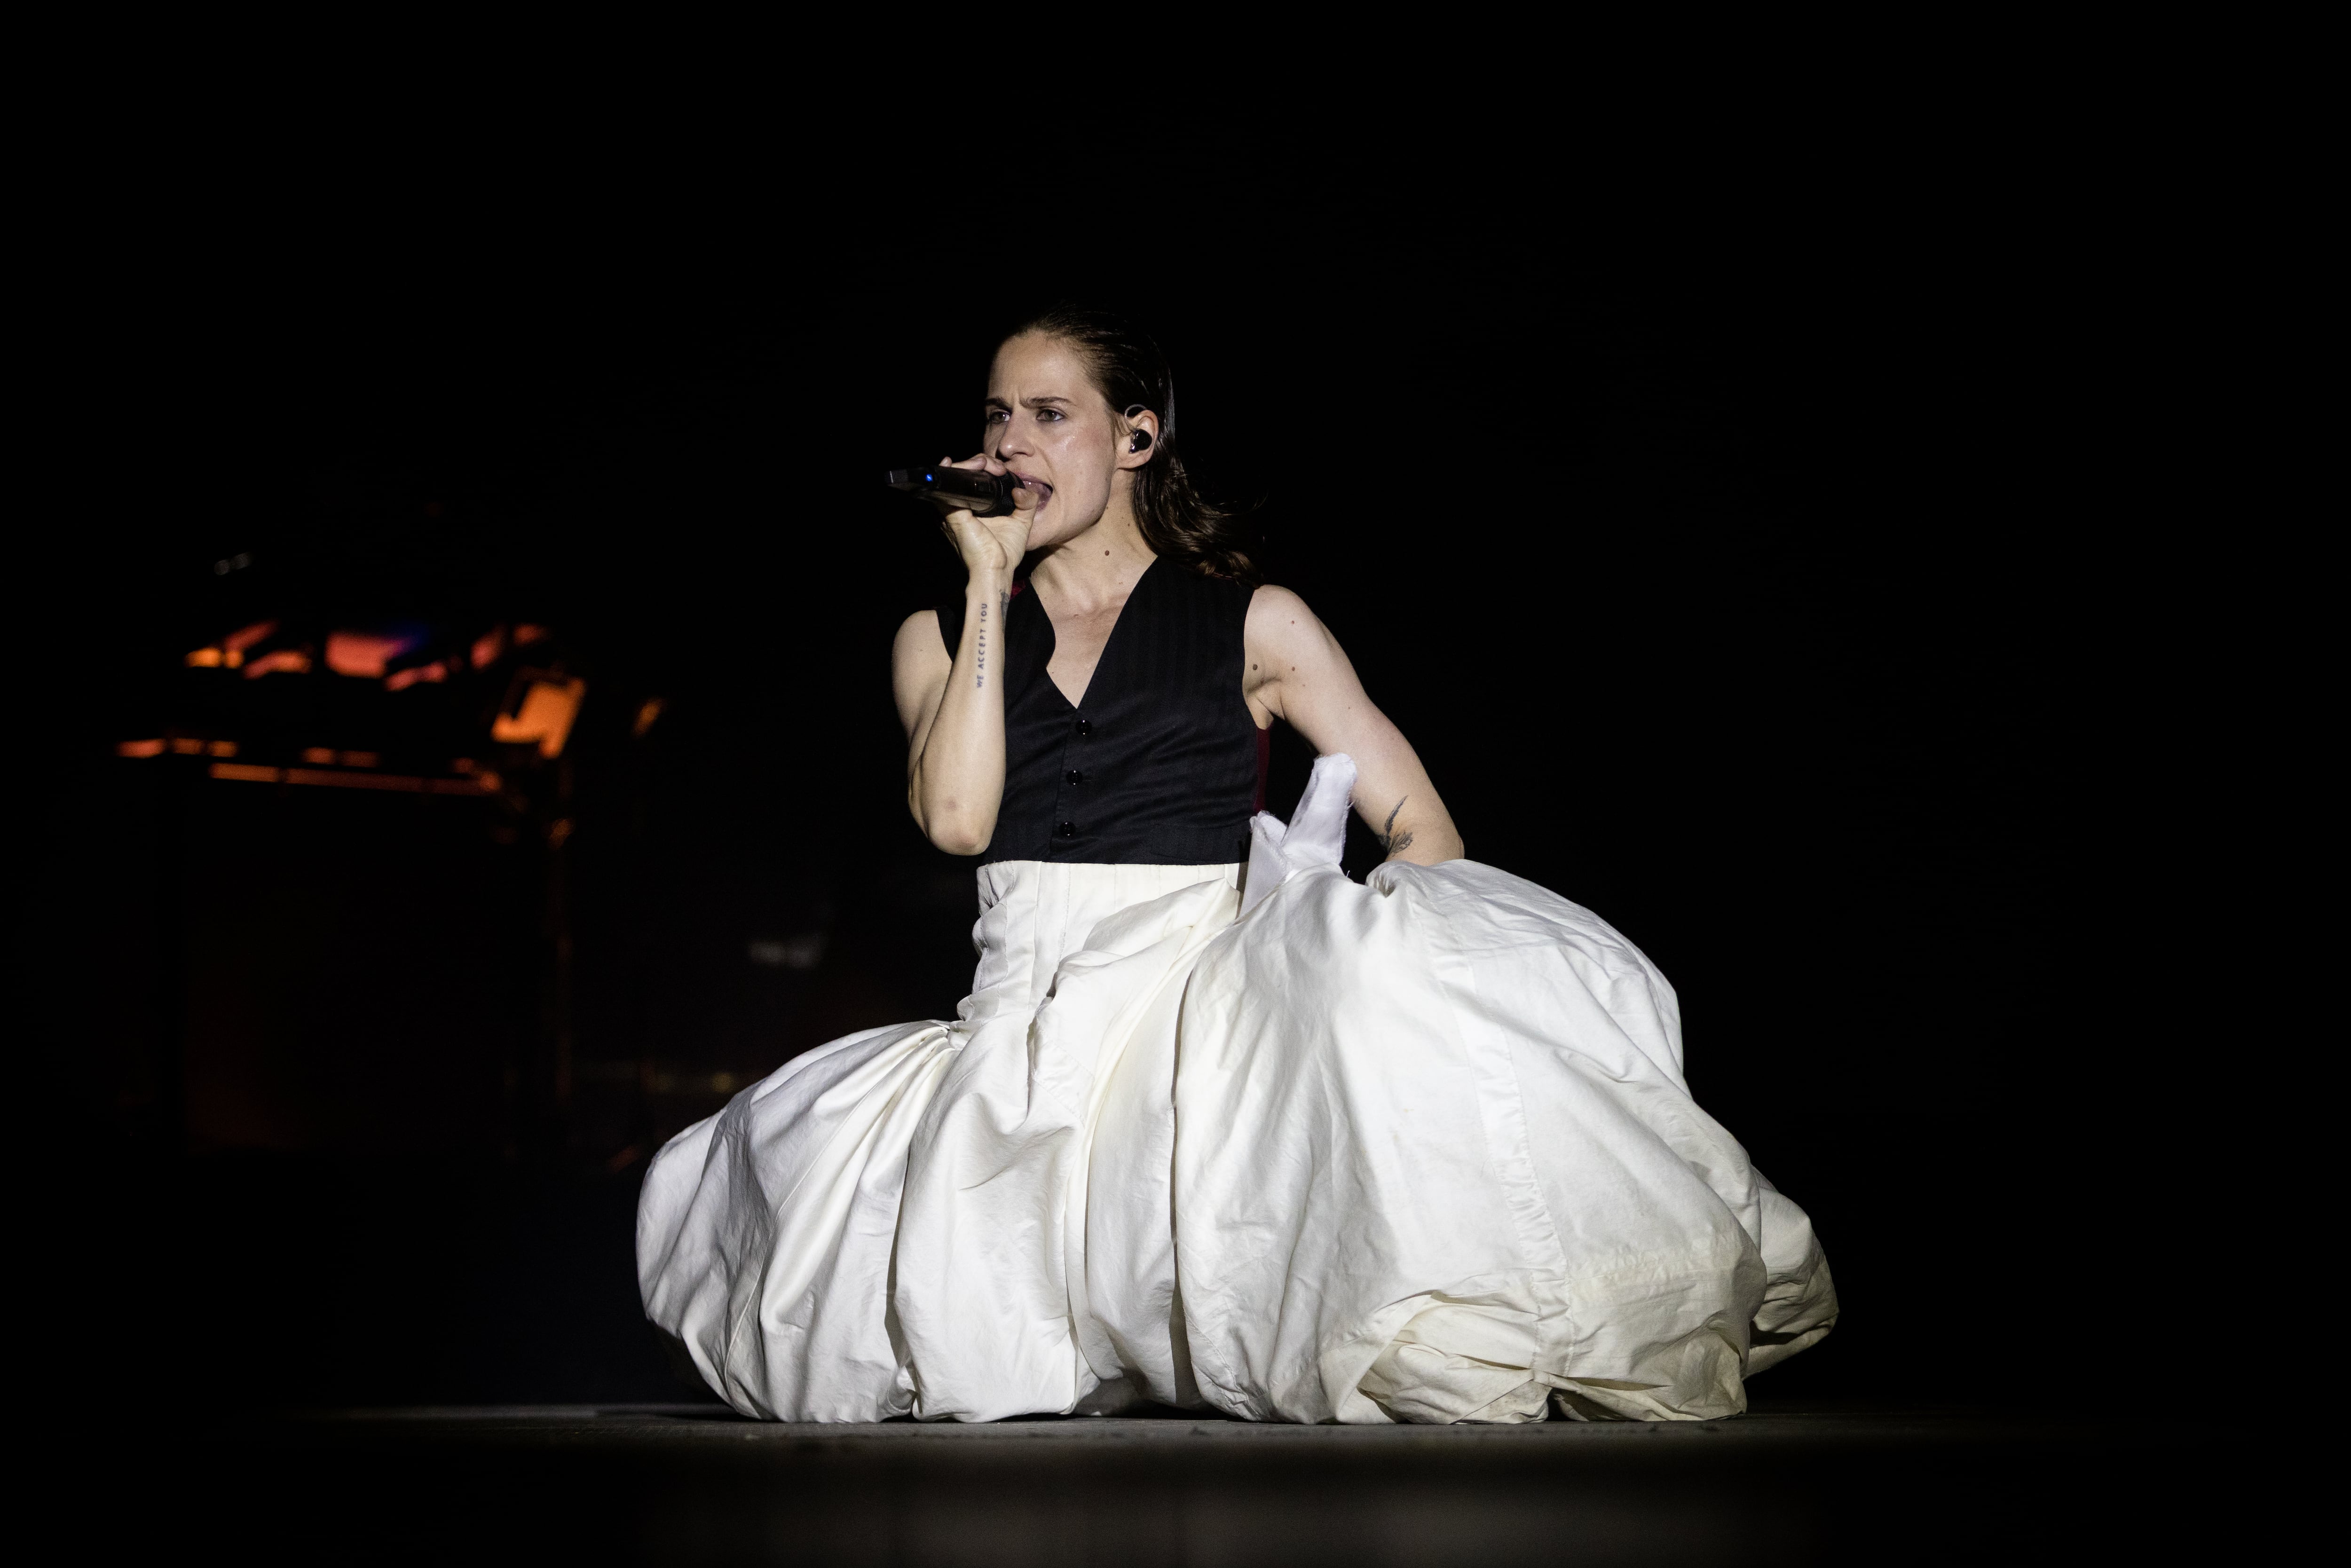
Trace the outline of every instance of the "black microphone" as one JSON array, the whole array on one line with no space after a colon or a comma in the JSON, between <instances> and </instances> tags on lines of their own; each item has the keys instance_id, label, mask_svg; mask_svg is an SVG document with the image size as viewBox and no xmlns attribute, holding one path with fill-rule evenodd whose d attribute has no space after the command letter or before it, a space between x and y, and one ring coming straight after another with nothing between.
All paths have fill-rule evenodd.
<instances>
[{"instance_id":1,"label":"black microphone","mask_svg":"<svg viewBox=\"0 0 2351 1568\"><path fill-rule=\"evenodd\" d=\"M1008 515L1016 509L1011 494L1019 483L1012 476L994 476L981 470L962 469L943 465L887 470L885 481L891 487L924 497L935 497L968 509L980 517Z\"/></svg>"}]
</instances>

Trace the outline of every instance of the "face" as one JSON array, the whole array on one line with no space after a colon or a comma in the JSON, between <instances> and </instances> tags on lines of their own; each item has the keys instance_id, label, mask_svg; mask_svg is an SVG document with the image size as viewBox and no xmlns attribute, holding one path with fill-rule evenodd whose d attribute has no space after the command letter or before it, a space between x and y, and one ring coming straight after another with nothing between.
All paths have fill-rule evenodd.
<instances>
[{"instance_id":1,"label":"face","mask_svg":"<svg viewBox=\"0 0 2351 1568\"><path fill-rule=\"evenodd\" d=\"M1123 460L1128 430L1105 402L1078 355L1059 340L1029 333L1006 341L998 350L991 369L986 408L986 455L1043 497L1029 536L1030 549L1050 548L1087 529L1102 517L1111 500L1117 472L1140 463Z\"/></svg>"}]
</instances>

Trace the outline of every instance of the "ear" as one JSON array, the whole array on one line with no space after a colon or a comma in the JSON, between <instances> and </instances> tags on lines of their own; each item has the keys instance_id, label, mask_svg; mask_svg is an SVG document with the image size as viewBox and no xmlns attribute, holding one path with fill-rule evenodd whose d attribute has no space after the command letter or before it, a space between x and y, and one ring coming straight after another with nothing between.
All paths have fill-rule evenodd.
<instances>
[{"instance_id":1,"label":"ear","mask_svg":"<svg viewBox=\"0 0 2351 1568\"><path fill-rule=\"evenodd\" d=\"M1116 422L1116 467L1127 470L1141 469L1155 458L1161 431L1159 415L1155 412L1138 404L1130 407ZM1135 436L1139 433L1148 438L1137 448Z\"/></svg>"}]
</instances>

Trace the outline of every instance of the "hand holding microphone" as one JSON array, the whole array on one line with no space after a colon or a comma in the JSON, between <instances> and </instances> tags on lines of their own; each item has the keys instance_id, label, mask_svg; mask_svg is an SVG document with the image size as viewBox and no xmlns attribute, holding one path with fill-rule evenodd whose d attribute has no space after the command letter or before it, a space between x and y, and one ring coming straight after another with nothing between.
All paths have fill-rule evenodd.
<instances>
[{"instance_id":1,"label":"hand holding microphone","mask_svg":"<svg viewBox=\"0 0 2351 1568\"><path fill-rule=\"evenodd\" d=\"M974 576L997 575L1008 580L1027 551L1028 537L1042 497L1023 487L1010 472L992 473L983 455L959 463L946 458L936 465L888 471L886 481L891 486L932 500L943 512L942 528Z\"/></svg>"},{"instance_id":2,"label":"hand holding microphone","mask_svg":"<svg viewBox=\"0 0 2351 1568\"><path fill-rule=\"evenodd\" d=\"M938 502L951 509L959 506L979 517L1008 515L1016 509L1010 496L1018 481L1009 473L1000 476L987 471L984 458L976 457L960 465L946 458L935 465L888 470L884 480L891 487Z\"/></svg>"},{"instance_id":3,"label":"hand holding microphone","mask_svg":"<svg viewBox=\"0 0 2351 1568\"><path fill-rule=\"evenodd\" d=\"M887 470L884 481L892 487L935 502L945 513L944 528L975 574L989 567L995 551L976 548L983 535L1006 555L1004 568L1008 572L1024 556L1036 513L1050 501L1054 486L1043 481L1023 481L993 457L984 454L959 463L945 457L936 465ZM1153 451L1155 431L1137 421L1151 412L1139 402L1126 409L1125 453L1131 457ZM1120 467L1138 466L1134 461L1121 461Z\"/></svg>"}]
</instances>

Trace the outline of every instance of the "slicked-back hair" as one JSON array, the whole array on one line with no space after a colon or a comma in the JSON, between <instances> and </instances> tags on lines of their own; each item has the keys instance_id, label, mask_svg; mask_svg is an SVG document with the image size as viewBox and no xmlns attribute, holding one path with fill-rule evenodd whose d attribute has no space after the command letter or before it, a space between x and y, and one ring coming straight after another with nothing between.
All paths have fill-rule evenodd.
<instances>
[{"instance_id":1,"label":"slicked-back hair","mask_svg":"<svg viewBox=\"0 0 2351 1568\"><path fill-rule=\"evenodd\" d=\"M1045 335L1070 346L1087 367L1093 383L1115 414L1139 404L1158 415L1158 429L1146 465L1134 471L1133 507L1142 536L1154 551L1203 574L1259 583L1263 577L1249 550L1239 517L1201 497L1184 464L1178 441L1173 371L1155 340L1113 312L1062 304L1032 318L1005 335L1005 341L1027 334Z\"/></svg>"}]
</instances>

